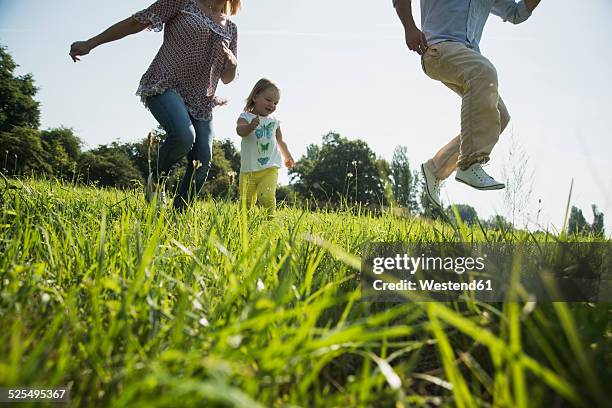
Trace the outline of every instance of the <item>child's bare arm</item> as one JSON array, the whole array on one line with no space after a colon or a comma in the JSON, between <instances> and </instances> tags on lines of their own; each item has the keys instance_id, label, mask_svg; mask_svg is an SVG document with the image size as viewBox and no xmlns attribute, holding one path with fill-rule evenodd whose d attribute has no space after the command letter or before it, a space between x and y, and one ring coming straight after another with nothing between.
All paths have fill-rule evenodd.
<instances>
[{"instance_id":1,"label":"child's bare arm","mask_svg":"<svg viewBox=\"0 0 612 408\"><path fill-rule=\"evenodd\" d=\"M244 137L248 136L252 132L256 129L259 124L259 117L257 116L249 123L245 118L239 118L237 122L236 131L239 136Z\"/></svg>"},{"instance_id":2,"label":"child's bare arm","mask_svg":"<svg viewBox=\"0 0 612 408\"><path fill-rule=\"evenodd\" d=\"M284 141L282 136L282 132L280 126L276 129L276 140L280 151L283 157L285 166L288 168L292 168L295 163L293 158L288 148L286 143Z\"/></svg>"}]
</instances>

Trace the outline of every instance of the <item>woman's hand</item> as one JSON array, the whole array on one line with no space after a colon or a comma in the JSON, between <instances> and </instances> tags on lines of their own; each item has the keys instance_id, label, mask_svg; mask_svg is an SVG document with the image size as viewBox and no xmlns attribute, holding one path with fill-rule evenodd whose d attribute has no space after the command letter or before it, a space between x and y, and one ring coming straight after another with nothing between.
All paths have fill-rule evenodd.
<instances>
[{"instance_id":1,"label":"woman's hand","mask_svg":"<svg viewBox=\"0 0 612 408\"><path fill-rule=\"evenodd\" d=\"M223 49L223 50L227 64L233 68L236 68L238 63L236 57L226 44L224 40L222 43Z\"/></svg>"},{"instance_id":2,"label":"woman's hand","mask_svg":"<svg viewBox=\"0 0 612 408\"><path fill-rule=\"evenodd\" d=\"M221 76L221 80L224 84L228 84L234 80L236 76L237 70L237 59L234 53L230 50L224 40L222 44L225 60L225 67L223 72Z\"/></svg>"},{"instance_id":3,"label":"woman's hand","mask_svg":"<svg viewBox=\"0 0 612 408\"><path fill-rule=\"evenodd\" d=\"M103 44L121 39L128 35L137 33L145 29L149 25L146 23L142 23L131 17L129 17L115 24L96 36L86 41L80 41L74 42L71 46L69 55L72 58L74 62L80 61L79 56L87 55L92 50L96 47Z\"/></svg>"},{"instance_id":4,"label":"woman's hand","mask_svg":"<svg viewBox=\"0 0 612 408\"><path fill-rule=\"evenodd\" d=\"M74 62L80 61L79 56L87 55L94 47L87 41L78 41L73 43L72 43L69 54L71 58L72 58Z\"/></svg>"}]
</instances>

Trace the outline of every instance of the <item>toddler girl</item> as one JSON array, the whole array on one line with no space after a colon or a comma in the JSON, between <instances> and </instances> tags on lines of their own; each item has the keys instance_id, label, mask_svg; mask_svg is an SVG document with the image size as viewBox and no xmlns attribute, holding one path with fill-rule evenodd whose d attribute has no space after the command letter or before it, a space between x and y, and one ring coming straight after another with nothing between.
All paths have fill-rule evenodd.
<instances>
[{"instance_id":1,"label":"toddler girl","mask_svg":"<svg viewBox=\"0 0 612 408\"><path fill-rule=\"evenodd\" d=\"M279 169L283 162L289 168L293 167L294 161L283 139L279 121L271 115L275 110L280 98L280 90L274 83L267 79L260 79L255 85L247 99L244 111L238 118L236 130L237 134L242 137L241 146L241 167L239 184L241 200L246 203L246 207L249 208L256 203L266 209L271 216L274 212L276 203L275 195Z\"/></svg>"}]
</instances>

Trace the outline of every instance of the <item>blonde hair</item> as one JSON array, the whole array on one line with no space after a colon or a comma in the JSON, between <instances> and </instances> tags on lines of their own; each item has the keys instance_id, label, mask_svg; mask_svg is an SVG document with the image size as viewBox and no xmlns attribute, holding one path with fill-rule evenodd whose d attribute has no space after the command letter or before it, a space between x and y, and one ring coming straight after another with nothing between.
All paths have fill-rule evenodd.
<instances>
[{"instance_id":1,"label":"blonde hair","mask_svg":"<svg viewBox=\"0 0 612 408\"><path fill-rule=\"evenodd\" d=\"M241 8L241 0L227 0L225 7L225 14L234 15L236 15Z\"/></svg>"},{"instance_id":2,"label":"blonde hair","mask_svg":"<svg viewBox=\"0 0 612 408\"><path fill-rule=\"evenodd\" d=\"M268 79L264 78L258 80L246 100L246 105L244 109L245 112L251 112L255 105L254 100L255 96L268 89L273 88L280 92L279 87L275 83Z\"/></svg>"}]
</instances>

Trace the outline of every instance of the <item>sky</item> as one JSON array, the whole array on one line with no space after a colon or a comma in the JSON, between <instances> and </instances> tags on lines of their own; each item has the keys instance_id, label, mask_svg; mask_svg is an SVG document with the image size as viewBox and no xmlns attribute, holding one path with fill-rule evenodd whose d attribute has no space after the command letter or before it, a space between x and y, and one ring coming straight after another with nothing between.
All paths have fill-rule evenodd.
<instances>
[{"instance_id":1,"label":"sky","mask_svg":"<svg viewBox=\"0 0 612 408\"><path fill-rule=\"evenodd\" d=\"M321 142L321 136L332 130L347 138L365 140L377 155L390 161L395 146L406 145L411 163L415 168L459 132L461 100L441 84L423 74L418 55L409 51L404 44L403 30L389 0L374 1L358 0L244 0L242 13L232 18L239 30L239 77L232 84L218 86L217 95L230 99L230 104L214 111L215 138L230 138L239 147L234 125L249 91L259 77L268 77L280 85L282 96L276 115L281 121L285 139L295 159L305 154L307 145ZM607 235L612 234L612 78L609 73L612 62L612 0L544 0L525 24L513 25L491 15L481 41L481 52L495 64L499 75L500 91L513 119L494 150L487 171L502 181L504 175L524 168L526 175L518 194L525 200L516 219L519 225L559 231L562 226L572 179L571 204L582 209L588 221L592 220L591 204L595 204L605 213ZM114 23L148 6L153 0L106 0L102 2L67 0L0 0L0 44L5 45L19 65L18 74L32 73L40 89L37 99L41 101L42 127L71 126L89 149L114 140L129 141L140 139L157 123L135 95L138 83L161 44L163 34L146 31L100 47L74 65L68 54L70 43L92 37ZM495 214L509 215L509 202L504 192L479 192L454 181L452 175L442 188L442 201L471 204L483 218ZM523 151L528 163L514 159L517 151ZM289 182L286 170L281 170L280 183Z\"/></svg>"}]
</instances>

